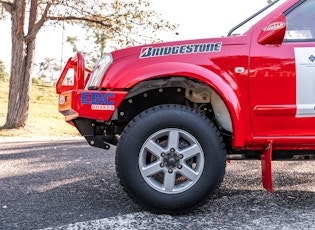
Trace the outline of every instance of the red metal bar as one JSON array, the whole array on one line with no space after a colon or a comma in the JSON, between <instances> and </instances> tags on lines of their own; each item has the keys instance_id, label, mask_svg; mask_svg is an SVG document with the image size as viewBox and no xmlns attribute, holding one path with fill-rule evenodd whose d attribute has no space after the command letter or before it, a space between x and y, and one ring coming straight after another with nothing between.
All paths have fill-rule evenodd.
<instances>
[{"instance_id":1,"label":"red metal bar","mask_svg":"<svg viewBox=\"0 0 315 230\"><path fill-rule=\"evenodd\" d=\"M66 76L69 69L74 69L76 66L76 62L73 61L72 58L69 58L56 84L56 90L57 94L61 94L62 92L70 90L74 88L74 86L64 85L63 86L63 82Z\"/></svg>"},{"instance_id":2,"label":"red metal bar","mask_svg":"<svg viewBox=\"0 0 315 230\"><path fill-rule=\"evenodd\" d=\"M76 71L77 79L77 89L83 89L85 85L85 63L83 55L81 53L77 53L77 67Z\"/></svg>"},{"instance_id":3,"label":"red metal bar","mask_svg":"<svg viewBox=\"0 0 315 230\"><path fill-rule=\"evenodd\" d=\"M270 142L266 149L261 153L261 160L262 176L262 180L263 186L267 191L272 193L274 192L273 188L272 173L272 142Z\"/></svg>"},{"instance_id":4,"label":"red metal bar","mask_svg":"<svg viewBox=\"0 0 315 230\"><path fill-rule=\"evenodd\" d=\"M77 53L76 56L73 57L69 59L68 60L57 82L56 86L56 90L57 94L61 94L63 92L71 90L84 89L86 83L88 79L91 72L91 70L90 69L85 67L85 63L83 55L81 53ZM66 78L67 74L70 69L74 69L74 80L73 78L74 84L72 85L63 85L64 79ZM87 72L87 77L85 77L85 76Z\"/></svg>"}]
</instances>

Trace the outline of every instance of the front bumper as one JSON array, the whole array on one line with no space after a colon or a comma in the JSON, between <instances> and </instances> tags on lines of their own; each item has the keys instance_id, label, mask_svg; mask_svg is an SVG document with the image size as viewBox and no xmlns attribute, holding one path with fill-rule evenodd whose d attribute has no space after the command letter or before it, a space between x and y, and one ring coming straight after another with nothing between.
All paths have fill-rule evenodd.
<instances>
[{"instance_id":1,"label":"front bumper","mask_svg":"<svg viewBox=\"0 0 315 230\"><path fill-rule=\"evenodd\" d=\"M88 90L78 89L76 90L66 91L61 93L59 96L59 112L63 114L67 122L69 122L78 117L91 119L96 120L109 121L115 111L126 95L128 93L125 91L112 91L92 90Z\"/></svg>"},{"instance_id":2,"label":"front bumper","mask_svg":"<svg viewBox=\"0 0 315 230\"><path fill-rule=\"evenodd\" d=\"M111 121L116 110L127 94L127 91L111 90L90 90L86 89L86 85L89 80L92 71L85 67L84 59L82 54L78 53L75 57L69 59L56 85L56 91L59 96L58 104L60 113L64 115L67 122L75 126L86 139L88 143L92 146L109 149L109 144L115 144L117 139L113 131L109 130L112 127L109 121Z\"/></svg>"},{"instance_id":3,"label":"front bumper","mask_svg":"<svg viewBox=\"0 0 315 230\"><path fill-rule=\"evenodd\" d=\"M85 87L90 77L92 71L85 67L85 62L82 54L78 53L77 55L69 59L56 85L56 91L59 96L59 111L64 115L67 122L70 122L78 117L105 121L109 120L127 93L126 91L93 90L86 90Z\"/></svg>"}]
</instances>

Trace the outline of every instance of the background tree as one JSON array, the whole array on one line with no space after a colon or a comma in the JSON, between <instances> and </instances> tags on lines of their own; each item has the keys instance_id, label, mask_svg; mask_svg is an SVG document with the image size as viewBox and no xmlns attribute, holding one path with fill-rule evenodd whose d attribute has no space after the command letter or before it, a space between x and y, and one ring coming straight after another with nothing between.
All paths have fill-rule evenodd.
<instances>
[{"instance_id":1,"label":"background tree","mask_svg":"<svg viewBox=\"0 0 315 230\"><path fill-rule=\"evenodd\" d=\"M72 51L75 53L79 52L79 49L77 48L77 44L79 40L77 37L78 36L68 36L66 42L70 44L72 48Z\"/></svg>"},{"instance_id":2,"label":"background tree","mask_svg":"<svg viewBox=\"0 0 315 230\"><path fill-rule=\"evenodd\" d=\"M81 40L76 36L68 36L66 40L67 43L72 47L72 51L75 53L80 52L84 55L87 67L92 68L95 63L102 57L106 54L108 47L111 51L117 49L115 45L109 45L108 42L110 40L104 31L102 31L96 30L98 31L94 31L94 33L88 34ZM89 46L90 47L80 47L79 43L80 44L87 44L88 42Z\"/></svg>"},{"instance_id":3,"label":"background tree","mask_svg":"<svg viewBox=\"0 0 315 230\"><path fill-rule=\"evenodd\" d=\"M41 81L48 82L56 83L57 79L58 81L57 77L59 77L59 74L57 76L56 73L61 73L60 72L61 70L60 61L59 61L55 58L50 58L46 57L43 61L37 64L34 64L37 66L38 70L38 77Z\"/></svg>"},{"instance_id":4,"label":"background tree","mask_svg":"<svg viewBox=\"0 0 315 230\"><path fill-rule=\"evenodd\" d=\"M6 122L3 128L17 128L25 125L27 121L31 86L31 74L33 69L36 39L38 33L42 27L52 25L58 25L63 22L73 24L80 24L86 29L90 28L93 31L103 31L109 40L115 40L118 44L127 46L134 44L140 36L145 40L152 40L152 37L146 37L143 33L144 30L149 34L154 34L157 30L169 29L174 30L175 26L171 25L160 17L155 11L150 9L150 3L146 0L96 0L94 1L70 0L0 0L0 18L3 19L9 16L11 17L11 34L12 44L11 57L10 80L9 98Z\"/></svg>"}]
</instances>

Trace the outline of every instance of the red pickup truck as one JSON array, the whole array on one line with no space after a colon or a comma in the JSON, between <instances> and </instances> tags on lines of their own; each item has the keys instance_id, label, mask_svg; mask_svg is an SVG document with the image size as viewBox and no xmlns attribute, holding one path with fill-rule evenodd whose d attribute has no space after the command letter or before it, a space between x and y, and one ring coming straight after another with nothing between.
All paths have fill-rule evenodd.
<instances>
[{"instance_id":1,"label":"red pickup truck","mask_svg":"<svg viewBox=\"0 0 315 230\"><path fill-rule=\"evenodd\" d=\"M173 214L189 210L201 204L211 196L223 180L227 160L252 159L261 160L263 185L268 191L273 192L271 164L272 160L294 159L315 159L315 0L289 0L280 2L275 1L231 30L226 37L172 42L146 45L119 50L106 54L91 70L85 67L83 56L79 53L73 58L69 59L56 86L59 97L59 111L64 115L67 122L75 126L91 146L109 149L111 145L116 146L116 170L121 183L130 197L151 211ZM264 15L242 34L234 34L238 29L253 21L257 15Z\"/></svg>"}]
</instances>

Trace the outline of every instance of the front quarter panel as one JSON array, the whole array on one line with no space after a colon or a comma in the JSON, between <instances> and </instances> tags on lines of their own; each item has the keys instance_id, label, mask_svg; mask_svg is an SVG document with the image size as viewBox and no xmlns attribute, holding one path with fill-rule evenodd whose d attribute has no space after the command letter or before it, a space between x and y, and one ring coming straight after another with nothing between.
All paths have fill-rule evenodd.
<instances>
[{"instance_id":1,"label":"front quarter panel","mask_svg":"<svg viewBox=\"0 0 315 230\"><path fill-rule=\"evenodd\" d=\"M249 125L243 122L249 117L248 106L248 55L249 49L248 44L249 37L241 37L237 38L223 38L198 41L201 44L211 44L222 43L221 49L216 51L200 53L171 55L146 58L140 58L143 48L139 47L132 55L121 58L117 58L107 71L102 83L101 88L108 89L130 89L139 83L150 79L168 77L185 77L205 83L218 93L226 105L230 113L232 120L235 139L233 139L234 146L243 146L245 141L250 142L251 138ZM112 54L115 60L115 53ZM175 43L181 46L181 43Z\"/></svg>"}]
</instances>

